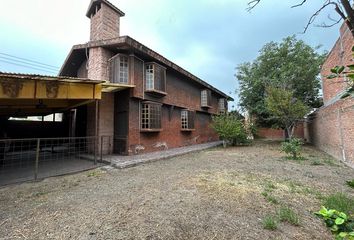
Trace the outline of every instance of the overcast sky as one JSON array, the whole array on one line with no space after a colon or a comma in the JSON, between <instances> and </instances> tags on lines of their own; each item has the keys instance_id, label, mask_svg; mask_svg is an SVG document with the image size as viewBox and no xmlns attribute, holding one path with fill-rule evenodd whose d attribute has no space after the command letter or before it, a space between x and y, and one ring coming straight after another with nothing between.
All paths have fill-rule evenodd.
<instances>
[{"instance_id":1,"label":"overcast sky","mask_svg":"<svg viewBox=\"0 0 354 240\"><path fill-rule=\"evenodd\" d=\"M306 34L299 34L303 29L312 13L318 9L322 1L310 1L300 8L289 8L302 0L264 0L250 13L245 10L248 0L119 0L109 0L127 15L121 19L121 35L129 35L219 89L235 97L237 82L234 76L236 65L246 61L251 61L257 57L259 49L269 41L278 41L293 34L312 46L323 45L321 51L330 50L338 37L338 26L327 28L310 27ZM12 0L2 1L0 19L0 52L60 67L73 44L86 43L89 39L89 20L85 15L90 0ZM9 56L0 55L0 71L28 73L39 73L53 75L52 70L46 72L5 63L9 61ZM319 16L315 24L320 24L324 21L328 21L328 14L333 18L337 18L335 12L330 8Z\"/></svg>"}]
</instances>

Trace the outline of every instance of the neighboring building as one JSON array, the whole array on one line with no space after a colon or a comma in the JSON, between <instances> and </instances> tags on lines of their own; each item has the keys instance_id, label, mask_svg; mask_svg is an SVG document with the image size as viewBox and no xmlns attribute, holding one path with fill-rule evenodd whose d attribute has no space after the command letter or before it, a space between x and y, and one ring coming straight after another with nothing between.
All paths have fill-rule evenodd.
<instances>
[{"instance_id":1,"label":"neighboring building","mask_svg":"<svg viewBox=\"0 0 354 240\"><path fill-rule=\"evenodd\" d=\"M333 48L328 55L326 60L322 67L321 72L324 106L309 116L308 129L310 142L319 148L337 158L342 160L349 165L354 166L354 98L350 96L343 99L342 97L350 85L346 80L342 78L330 79L326 77L331 74L330 69L338 65L348 65L353 63L351 50L354 44L353 37L350 31L344 23L340 29L340 36Z\"/></svg>"},{"instance_id":2,"label":"neighboring building","mask_svg":"<svg viewBox=\"0 0 354 240\"><path fill-rule=\"evenodd\" d=\"M104 135L113 136L112 145L106 146L106 150L122 154L135 154L218 140L218 135L209 127L212 115L227 111L227 100L231 100L230 97L160 55L137 41L127 36L119 36L120 18L124 16L123 12L106 0L92 0L86 14L91 20L90 42L74 46L69 54L60 71L60 76L66 76L99 80L104 80L110 83L105 85L98 109L98 136ZM86 128L76 134L79 136L95 136L95 106L91 104L78 109L79 115L87 115ZM125 85L129 89L121 90L117 85Z\"/></svg>"}]
</instances>

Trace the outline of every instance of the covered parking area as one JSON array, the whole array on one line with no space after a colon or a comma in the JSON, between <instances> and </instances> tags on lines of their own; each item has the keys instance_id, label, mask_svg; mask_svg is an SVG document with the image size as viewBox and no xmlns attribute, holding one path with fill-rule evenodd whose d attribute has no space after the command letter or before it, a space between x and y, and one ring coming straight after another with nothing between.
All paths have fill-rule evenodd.
<instances>
[{"instance_id":1,"label":"covered parking area","mask_svg":"<svg viewBox=\"0 0 354 240\"><path fill-rule=\"evenodd\" d=\"M97 116L98 110L98 102L101 98L103 81L96 81L87 79L21 74L0 73L0 185L64 174L70 172L74 172L94 167L98 158ZM95 124L96 133L88 137L86 133L87 118L85 110L88 103L96 108Z\"/></svg>"}]
</instances>

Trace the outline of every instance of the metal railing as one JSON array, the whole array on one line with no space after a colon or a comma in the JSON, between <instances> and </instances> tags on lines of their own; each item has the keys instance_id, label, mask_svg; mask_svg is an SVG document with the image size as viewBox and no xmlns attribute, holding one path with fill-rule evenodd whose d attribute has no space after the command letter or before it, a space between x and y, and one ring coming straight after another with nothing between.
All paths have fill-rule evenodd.
<instances>
[{"instance_id":1,"label":"metal railing","mask_svg":"<svg viewBox=\"0 0 354 240\"><path fill-rule=\"evenodd\" d=\"M0 185L32 180L42 179L47 177L61 175L90 169L103 164L103 155L112 154L113 148L113 137L109 136L101 136L99 137L85 137L63 138L42 138L20 139L4 139L0 140Z\"/></svg>"}]
</instances>

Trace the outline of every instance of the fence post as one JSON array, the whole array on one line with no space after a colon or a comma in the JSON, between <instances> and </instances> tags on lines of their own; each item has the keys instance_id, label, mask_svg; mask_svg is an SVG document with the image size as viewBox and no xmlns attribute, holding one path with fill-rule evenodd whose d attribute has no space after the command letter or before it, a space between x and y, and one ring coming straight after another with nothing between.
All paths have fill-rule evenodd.
<instances>
[{"instance_id":1,"label":"fence post","mask_svg":"<svg viewBox=\"0 0 354 240\"><path fill-rule=\"evenodd\" d=\"M38 173L39 161L40 145L40 139L38 137L37 141L36 152L35 167L34 178L36 181L38 178Z\"/></svg>"},{"instance_id":2,"label":"fence post","mask_svg":"<svg viewBox=\"0 0 354 240\"><path fill-rule=\"evenodd\" d=\"M96 135L94 138L94 165L98 164L97 163L97 151L98 145L97 147L98 143L97 141L98 137Z\"/></svg>"},{"instance_id":3,"label":"fence post","mask_svg":"<svg viewBox=\"0 0 354 240\"><path fill-rule=\"evenodd\" d=\"M103 160L103 142L104 136L101 136L100 151L100 161L102 164Z\"/></svg>"}]
</instances>

